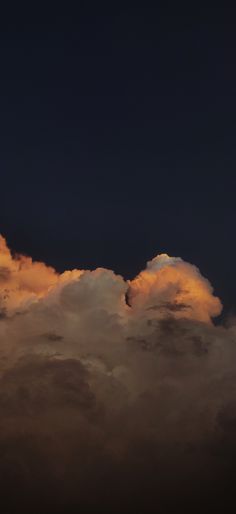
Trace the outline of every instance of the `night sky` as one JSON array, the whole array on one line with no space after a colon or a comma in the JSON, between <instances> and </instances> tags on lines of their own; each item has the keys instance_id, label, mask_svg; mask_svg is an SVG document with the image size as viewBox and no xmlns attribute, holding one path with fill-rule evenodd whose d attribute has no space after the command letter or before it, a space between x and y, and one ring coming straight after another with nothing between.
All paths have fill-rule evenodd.
<instances>
[{"instance_id":1,"label":"night sky","mask_svg":"<svg viewBox=\"0 0 236 514\"><path fill-rule=\"evenodd\" d=\"M161 252L179 256L196 264L210 280L226 306L231 309L235 307L234 292L236 248L234 235L235 223L235 119L236 111L235 88L235 22L234 11L214 8L188 12L175 9L126 8L117 7L106 9L90 3L86 8L81 4L75 12L21 12L1 17L0 47L1 77L0 85L1 179L0 228L12 248L47 262L61 271L67 268L105 266L132 278L148 259Z\"/></svg>"}]
</instances>

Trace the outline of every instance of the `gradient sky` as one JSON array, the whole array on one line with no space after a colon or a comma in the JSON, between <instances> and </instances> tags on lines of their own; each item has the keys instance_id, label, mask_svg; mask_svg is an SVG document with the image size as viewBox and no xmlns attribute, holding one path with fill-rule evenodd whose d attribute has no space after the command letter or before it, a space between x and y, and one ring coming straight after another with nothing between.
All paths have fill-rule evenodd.
<instances>
[{"instance_id":1,"label":"gradient sky","mask_svg":"<svg viewBox=\"0 0 236 514\"><path fill-rule=\"evenodd\" d=\"M236 160L235 137L236 101L235 46L235 10L213 8L189 12L174 10L167 5L165 9L124 9L116 6L101 10L97 3L87 5L72 12L22 12L6 13L1 16L0 49L1 72L0 77L1 186L0 231L8 240L11 248L53 265L56 269L106 267L111 268L127 277L133 277L148 259L161 252L178 256L198 266L209 279L228 310L235 308L234 290L236 249L235 236L235 170Z\"/></svg>"}]
</instances>

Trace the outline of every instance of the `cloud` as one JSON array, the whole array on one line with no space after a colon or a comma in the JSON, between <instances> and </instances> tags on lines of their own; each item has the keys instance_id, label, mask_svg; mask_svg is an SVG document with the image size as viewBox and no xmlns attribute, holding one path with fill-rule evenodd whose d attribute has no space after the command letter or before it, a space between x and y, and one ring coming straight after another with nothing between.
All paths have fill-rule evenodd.
<instances>
[{"instance_id":1,"label":"cloud","mask_svg":"<svg viewBox=\"0 0 236 514\"><path fill-rule=\"evenodd\" d=\"M213 295L213 290L208 280L202 277L198 269L194 266L184 262L179 258L172 258L162 253L147 263L146 270L142 271L135 279L130 282L129 301L134 308L143 310L146 309L156 311L156 316L159 318L162 314L163 309L175 312L177 317L184 317L201 321L208 322L214 317L220 314L222 307L218 298Z\"/></svg>"},{"instance_id":2,"label":"cloud","mask_svg":"<svg viewBox=\"0 0 236 514\"><path fill-rule=\"evenodd\" d=\"M222 307L211 286L195 266L165 255L156 256L135 279L127 282L120 276L107 269L68 271L60 275L42 263L33 262L29 257L12 256L2 237L0 243L0 392L0 475L2 487L2 501L15 513L20 503L24 512L52 510L67 512L90 509L96 513L101 507L104 512L130 512L135 509L176 512L178 507L193 512L203 512L203 505L209 513L213 503L230 497L236 451L236 343L234 322L227 327L213 325L212 318L220 313Z\"/></svg>"},{"instance_id":3,"label":"cloud","mask_svg":"<svg viewBox=\"0 0 236 514\"><path fill-rule=\"evenodd\" d=\"M20 255L12 256L4 238L0 235L0 309L6 311L10 314L15 312L18 308L20 310L46 294L52 285L56 283L58 279L56 272L52 268L47 266L40 262L32 262L32 259L28 257Z\"/></svg>"}]
</instances>

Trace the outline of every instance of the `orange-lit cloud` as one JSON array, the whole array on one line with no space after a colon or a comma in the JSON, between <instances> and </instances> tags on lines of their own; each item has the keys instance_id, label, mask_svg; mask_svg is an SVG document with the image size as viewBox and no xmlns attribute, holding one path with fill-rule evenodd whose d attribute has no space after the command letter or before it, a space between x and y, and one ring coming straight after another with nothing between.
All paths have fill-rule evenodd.
<instances>
[{"instance_id":1,"label":"orange-lit cloud","mask_svg":"<svg viewBox=\"0 0 236 514\"><path fill-rule=\"evenodd\" d=\"M81 286L83 293L77 288L73 302L74 309L78 306L78 312L85 309L88 302L93 302L97 306L103 304L105 309L117 312L124 307L124 296L126 292L129 299L129 305L136 313L142 311L143 315L151 315L158 318L168 311L176 318L183 317L208 322L221 312L221 304L219 299L213 295L213 290L207 279L203 278L196 267L185 262L178 258L172 258L164 254L158 256L147 263L147 268L134 279L125 284L124 280L108 270L98 269L91 273L80 270L67 271L60 275L52 268L40 262L33 262L31 258L22 255L12 256L4 238L0 235L0 289L1 307L6 310L9 314L17 310L26 308L30 304L40 299L50 297L60 291L69 284L75 282L83 277ZM78 304L78 294L82 294L82 301Z\"/></svg>"},{"instance_id":2,"label":"orange-lit cloud","mask_svg":"<svg viewBox=\"0 0 236 514\"><path fill-rule=\"evenodd\" d=\"M1 237L0 249L0 475L7 500L12 489L18 504L26 497L48 498L49 504L69 504L87 506L95 498L101 506L108 504L108 513L115 494L118 512L131 512L129 501L142 505L142 512L147 512L147 496L158 505L165 501L171 487L173 501L186 496L186 486L193 489L193 497L201 498L200 491L214 483L213 492L220 490L221 477L236 459L236 332L234 322L228 327L214 325L211 319L221 313L221 302L213 293L212 287L195 266L165 255L156 256L134 280L128 281L107 269L67 271L60 275L52 268L23 256L13 256Z\"/></svg>"},{"instance_id":3,"label":"orange-lit cloud","mask_svg":"<svg viewBox=\"0 0 236 514\"><path fill-rule=\"evenodd\" d=\"M130 290L129 294L132 307L139 310L148 310L158 317L162 316L168 310L174 317L179 318L183 317L208 322L214 317L220 314L222 308L220 300L213 295L213 290L208 280L202 277L198 269L194 266L184 262L179 258L172 258L167 255L162 254L147 263L147 268L138 275L134 280L130 281Z\"/></svg>"},{"instance_id":4,"label":"orange-lit cloud","mask_svg":"<svg viewBox=\"0 0 236 514\"><path fill-rule=\"evenodd\" d=\"M58 280L58 276L54 269L40 262L33 262L31 258L21 255L13 257L8 247L4 238L0 235L0 308L10 313L25 307L39 298L45 296L51 287L56 284Z\"/></svg>"}]
</instances>

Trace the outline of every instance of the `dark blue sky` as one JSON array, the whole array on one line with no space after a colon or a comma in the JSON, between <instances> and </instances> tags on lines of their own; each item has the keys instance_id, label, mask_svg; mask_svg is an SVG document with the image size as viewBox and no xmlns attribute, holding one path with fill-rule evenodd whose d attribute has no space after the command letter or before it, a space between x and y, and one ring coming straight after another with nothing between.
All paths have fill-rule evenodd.
<instances>
[{"instance_id":1,"label":"dark blue sky","mask_svg":"<svg viewBox=\"0 0 236 514\"><path fill-rule=\"evenodd\" d=\"M100 10L99 6L90 2L88 6L66 13L14 12L14 16L8 13L1 16L0 49L0 146L1 199L0 206L0 230L7 238L11 247L45 261L60 270L73 267L108 267L129 277L134 276L149 258L162 251L196 264L212 283L228 309L235 308L236 258L235 226L236 134L235 11L215 8L189 12L173 10L167 3L165 9L125 9L114 7Z\"/></svg>"}]
</instances>

